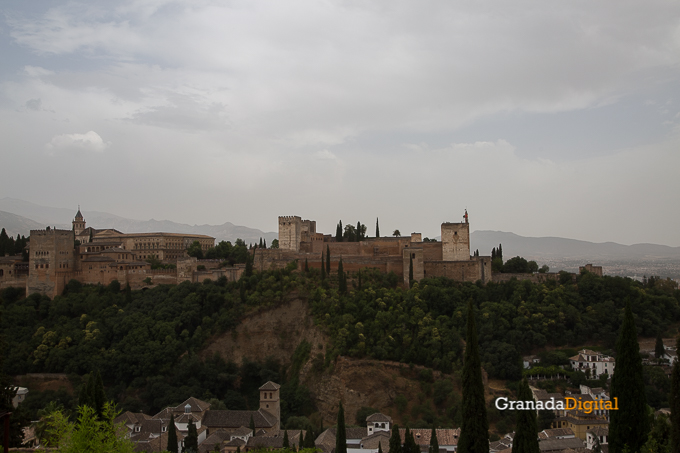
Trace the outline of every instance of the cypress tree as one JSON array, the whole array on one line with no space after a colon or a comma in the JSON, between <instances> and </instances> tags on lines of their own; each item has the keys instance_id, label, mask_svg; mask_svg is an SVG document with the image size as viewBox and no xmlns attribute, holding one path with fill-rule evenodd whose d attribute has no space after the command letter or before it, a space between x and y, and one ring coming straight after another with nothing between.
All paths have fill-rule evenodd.
<instances>
[{"instance_id":1,"label":"cypress tree","mask_svg":"<svg viewBox=\"0 0 680 453\"><path fill-rule=\"evenodd\" d=\"M347 453L346 434L345 421L344 414L344 410L341 402L340 401L337 422L336 443L335 453Z\"/></svg>"},{"instance_id":2,"label":"cypress tree","mask_svg":"<svg viewBox=\"0 0 680 453\"><path fill-rule=\"evenodd\" d=\"M306 440L304 437L304 431L300 429L300 433L298 443L298 450L303 449L306 441Z\"/></svg>"},{"instance_id":3,"label":"cypress tree","mask_svg":"<svg viewBox=\"0 0 680 453\"><path fill-rule=\"evenodd\" d=\"M466 348L464 358L464 363L462 375L462 384L463 388L461 433L458 444L458 453L488 453L489 449L488 434L489 427L487 418L481 367L478 348L477 332L472 300L468 304Z\"/></svg>"},{"instance_id":4,"label":"cypress tree","mask_svg":"<svg viewBox=\"0 0 680 453\"><path fill-rule=\"evenodd\" d=\"M126 284L125 293L125 297L126 303L130 303L132 300L131 288L129 282Z\"/></svg>"},{"instance_id":5,"label":"cypress tree","mask_svg":"<svg viewBox=\"0 0 680 453\"><path fill-rule=\"evenodd\" d=\"M536 412L533 410L519 410L517 414L516 434L513 440L512 453L540 453L538 441L538 434L536 418ZM518 398L519 401L529 401L533 400L532 393L526 380L522 380L519 387Z\"/></svg>"},{"instance_id":6,"label":"cypress tree","mask_svg":"<svg viewBox=\"0 0 680 453\"><path fill-rule=\"evenodd\" d=\"M79 393L78 404L80 406L85 406L94 407L94 403L91 399L91 394L88 390L88 386L90 382L91 377L88 377L88 382L83 384L81 388Z\"/></svg>"},{"instance_id":7,"label":"cypress tree","mask_svg":"<svg viewBox=\"0 0 680 453\"><path fill-rule=\"evenodd\" d=\"M680 452L680 361L676 360L672 368L671 383L671 389L669 401L671 412L670 418L671 424L671 451L674 453ZM676 350L680 351L680 337L678 337Z\"/></svg>"},{"instance_id":8,"label":"cypress tree","mask_svg":"<svg viewBox=\"0 0 680 453\"><path fill-rule=\"evenodd\" d=\"M408 426L406 426L403 442L402 449L402 453L412 453L410 441L411 441L410 430Z\"/></svg>"},{"instance_id":9,"label":"cypress tree","mask_svg":"<svg viewBox=\"0 0 680 453\"><path fill-rule=\"evenodd\" d=\"M321 260L321 276L322 280L324 280L326 276L325 273L324 256L323 252L322 251Z\"/></svg>"},{"instance_id":10,"label":"cypress tree","mask_svg":"<svg viewBox=\"0 0 680 453\"><path fill-rule=\"evenodd\" d=\"M496 249L497 248L493 247L491 252L491 256L492 260L496 258Z\"/></svg>"},{"instance_id":11,"label":"cypress tree","mask_svg":"<svg viewBox=\"0 0 680 453\"><path fill-rule=\"evenodd\" d=\"M188 426L188 433L184 441L184 446L183 453L198 453L198 436L196 427L194 423L193 424L193 419L190 419Z\"/></svg>"},{"instance_id":12,"label":"cypress tree","mask_svg":"<svg viewBox=\"0 0 680 453\"><path fill-rule=\"evenodd\" d=\"M382 453L381 443L379 440L379 444L378 453Z\"/></svg>"},{"instance_id":13,"label":"cypress tree","mask_svg":"<svg viewBox=\"0 0 680 453\"><path fill-rule=\"evenodd\" d=\"M331 269L331 264L330 249L328 244L327 243L326 260L326 272L329 276L330 275Z\"/></svg>"},{"instance_id":14,"label":"cypress tree","mask_svg":"<svg viewBox=\"0 0 680 453\"><path fill-rule=\"evenodd\" d=\"M266 240L265 238L263 242L263 246L266 250L267 249L267 245Z\"/></svg>"},{"instance_id":15,"label":"cypress tree","mask_svg":"<svg viewBox=\"0 0 680 453\"><path fill-rule=\"evenodd\" d=\"M376 220L376 227L375 234L376 238L378 238L380 237L379 226L379 221L377 217Z\"/></svg>"},{"instance_id":16,"label":"cypress tree","mask_svg":"<svg viewBox=\"0 0 680 453\"><path fill-rule=\"evenodd\" d=\"M503 259L502 244L499 244L499 246L497 250L497 255L501 260Z\"/></svg>"},{"instance_id":17,"label":"cypress tree","mask_svg":"<svg viewBox=\"0 0 680 453\"><path fill-rule=\"evenodd\" d=\"M260 237L259 244L259 248L262 248L263 246L263 242L262 237Z\"/></svg>"},{"instance_id":18,"label":"cypress tree","mask_svg":"<svg viewBox=\"0 0 680 453\"><path fill-rule=\"evenodd\" d=\"M389 443L389 453L402 453L402 445L398 425L394 424L392 428L392 432Z\"/></svg>"},{"instance_id":19,"label":"cypress tree","mask_svg":"<svg viewBox=\"0 0 680 453\"><path fill-rule=\"evenodd\" d=\"M356 230L356 236L355 238L356 242L362 241L361 240L361 224L358 220Z\"/></svg>"},{"instance_id":20,"label":"cypress tree","mask_svg":"<svg viewBox=\"0 0 680 453\"><path fill-rule=\"evenodd\" d=\"M250 419L249 428L250 428L252 432L252 436L255 436L255 426L253 416L251 415Z\"/></svg>"},{"instance_id":21,"label":"cypress tree","mask_svg":"<svg viewBox=\"0 0 680 453\"><path fill-rule=\"evenodd\" d=\"M624 317L616 347L616 369L612 377L611 388L611 398L617 398L619 410L610 411L609 452L614 453L622 453L626 447L632 452L638 452L645 443L650 427L650 422L647 416L647 408L642 365L637 338L637 333L630 303L626 302Z\"/></svg>"},{"instance_id":22,"label":"cypress tree","mask_svg":"<svg viewBox=\"0 0 680 453\"><path fill-rule=\"evenodd\" d=\"M252 276L253 272L253 257L249 252L246 257L245 276L248 277Z\"/></svg>"},{"instance_id":23,"label":"cypress tree","mask_svg":"<svg viewBox=\"0 0 680 453\"><path fill-rule=\"evenodd\" d=\"M665 350L661 333L659 332L657 335L655 346L655 358L657 359L661 359L665 354Z\"/></svg>"},{"instance_id":24,"label":"cypress tree","mask_svg":"<svg viewBox=\"0 0 680 453\"><path fill-rule=\"evenodd\" d=\"M336 228L336 234L335 239L336 237L336 242L342 242L342 221L339 221L339 222Z\"/></svg>"},{"instance_id":25,"label":"cypress tree","mask_svg":"<svg viewBox=\"0 0 680 453\"><path fill-rule=\"evenodd\" d=\"M314 431L313 431L310 426L310 430L307 432L307 436L305 437L305 441L304 448L315 448L315 438Z\"/></svg>"},{"instance_id":26,"label":"cypress tree","mask_svg":"<svg viewBox=\"0 0 680 453\"><path fill-rule=\"evenodd\" d=\"M283 445L283 449L287 450L290 449L290 445L288 436L287 431L288 430L284 430Z\"/></svg>"},{"instance_id":27,"label":"cypress tree","mask_svg":"<svg viewBox=\"0 0 680 453\"><path fill-rule=\"evenodd\" d=\"M245 284L243 280L239 280L239 294L241 302L244 303L246 302L247 297Z\"/></svg>"},{"instance_id":28,"label":"cypress tree","mask_svg":"<svg viewBox=\"0 0 680 453\"><path fill-rule=\"evenodd\" d=\"M106 401L106 395L104 389L103 382L99 370L97 370L93 379L93 393L91 396L97 415L101 418L104 409L104 405Z\"/></svg>"},{"instance_id":29,"label":"cypress tree","mask_svg":"<svg viewBox=\"0 0 680 453\"><path fill-rule=\"evenodd\" d=\"M431 436L429 449L429 453L439 453L439 449L438 440L437 438L435 426L433 425L431 433Z\"/></svg>"},{"instance_id":30,"label":"cypress tree","mask_svg":"<svg viewBox=\"0 0 680 453\"><path fill-rule=\"evenodd\" d=\"M338 278L339 284L338 282L339 293L342 294L346 294L347 292L347 286L346 277L343 268L342 258L341 258L338 265Z\"/></svg>"},{"instance_id":31,"label":"cypress tree","mask_svg":"<svg viewBox=\"0 0 680 453\"><path fill-rule=\"evenodd\" d=\"M416 444L413 435L410 431L409 427L407 426L405 431L405 435L402 453L420 453L419 448Z\"/></svg>"},{"instance_id":32,"label":"cypress tree","mask_svg":"<svg viewBox=\"0 0 680 453\"><path fill-rule=\"evenodd\" d=\"M309 271L308 260L306 257L305 262L304 271L306 275Z\"/></svg>"},{"instance_id":33,"label":"cypress tree","mask_svg":"<svg viewBox=\"0 0 680 453\"><path fill-rule=\"evenodd\" d=\"M7 248L7 244L9 240L9 238L4 227L0 232L0 256L4 256Z\"/></svg>"},{"instance_id":34,"label":"cypress tree","mask_svg":"<svg viewBox=\"0 0 680 453\"><path fill-rule=\"evenodd\" d=\"M409 288L410 286L411 288L414 277L413 279L413 261L412 257L410 257L409 266Z\"/></svg>"},{"instance_id":35,"label":"cypress tree","mask_svg":"<svg viewBox=\"0 0 680 453\"><path fill-rule=\"evenodd\" d=\"M174 418L174 414L171 414L170 424L169 422L168 430L167 451L174 453L178 453L178 443L175 423Z\"/></svg>"}]
</instances>

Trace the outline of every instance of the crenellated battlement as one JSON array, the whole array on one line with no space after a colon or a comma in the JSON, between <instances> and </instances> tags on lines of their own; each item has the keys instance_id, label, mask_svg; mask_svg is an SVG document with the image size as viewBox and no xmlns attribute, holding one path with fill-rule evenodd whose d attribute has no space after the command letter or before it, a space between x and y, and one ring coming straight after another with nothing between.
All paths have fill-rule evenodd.
<instances>
[{"instance_id":1,"label":"crenellated battlement","mask_svg":"<svg viewBox=\"0 0 680 453\"><path fill-rule=\"evenodd\" d=\"M65 237L69 236L73 234L73 230L56 229L47 227L46 229L34 230L30 230L30 236L36 238L34 237L60 236Z\"/></svg>"}]
</instances>

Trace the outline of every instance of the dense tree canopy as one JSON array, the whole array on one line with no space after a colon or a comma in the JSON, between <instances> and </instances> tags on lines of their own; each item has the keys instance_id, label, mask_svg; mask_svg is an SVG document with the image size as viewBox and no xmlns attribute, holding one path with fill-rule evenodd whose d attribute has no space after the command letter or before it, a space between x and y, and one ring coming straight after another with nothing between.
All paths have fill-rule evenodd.
<instances>
[{"instance_id":1,"label":"dense tree canopy","mask_svg":"<svg viewBox=\"0 0 680 453\"><path fill-rule=\"evenodd\" d=\"M314 408L308 391L278 361L231 363L218 356L201 359L197 354L210 336L233 329L247 313L284 303L291 296L307 299L316 323L326 331L331 341L322 355L303 348L299 354L312 356L314 371L330 365L338 355L372 358L425 366L448 373L461 369L467 305L471 301L477 316L480 362L491 378L520 379L521 374L520 356L545 346L564 347L593 342L612 349L623 318L617 315L629 299L639 335L653 338L680 320L680 291L669 285L648 285L618 277L599 277L591 273L538 284L514 280L498 284L459 283L443 278L423 279L408 290L397 286L399 277L369 269L347 273L346 292L339 291L340 275L334 272L321 281L319 268L297 273L294 264L283 270L255 272L237 282L219 281L154 287L145 291L126 291L119 285L89 286L73 281L53 300L36 294L24 299L21 291L11 288L0 292L0 329L7 342L3 369L9 376L37 372L59 372L81 377L99 369L109 398L115 399L121 409L152 413L192 396L222 401L230 409L257 408L258 386L270 379L282 383L282 419L309 414ZM423 382L432 387L432 406L428 401L410 408L412 420L421 420L426 428L438 417L461 421L460 401L455 401L450 380L432 380L423 375ZM647 394L658 396L649 402L658 407L666 401L670 385L655 370L644 371ZM567 353L556 351L545 356L554 366L566 363ZM62 395L57 398L66 406L74 404ZM43 398L36 391L28 398ZM401 394L394 398L399 410ZM75 380L76 392L83 383Z\"/></svg>"}]
</instances>

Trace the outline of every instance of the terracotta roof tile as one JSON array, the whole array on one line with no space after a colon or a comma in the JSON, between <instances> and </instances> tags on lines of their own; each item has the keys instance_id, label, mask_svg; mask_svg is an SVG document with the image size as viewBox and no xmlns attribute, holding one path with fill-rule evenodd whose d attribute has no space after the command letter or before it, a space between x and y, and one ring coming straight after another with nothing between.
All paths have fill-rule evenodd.
<instances>
[{"instance_id":1,"label":"terracotta roof tile","mask_svg":"<svg viewBox=\"0 0 680 453\"><path fill-rule=\"evenodd\" d=\"M392 421L391 417L381 413L375 413L367 417L366 421L369 422L390 422Z\"/></svg>"}]
</instances>

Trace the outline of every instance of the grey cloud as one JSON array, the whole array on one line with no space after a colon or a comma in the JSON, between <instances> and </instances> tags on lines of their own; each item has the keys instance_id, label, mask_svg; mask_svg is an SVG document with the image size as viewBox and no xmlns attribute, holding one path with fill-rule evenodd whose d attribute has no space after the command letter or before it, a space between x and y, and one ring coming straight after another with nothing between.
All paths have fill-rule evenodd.
<instances>
[{"instance_id":1,"label":"grey cloud","mask_svg":"<svg viewBox=\"0 0 680 453\"><path fill-rule=\"evenodd\" d=\"M44 154L46 142L55 150L78 146L102 151L51 159L56 174L120 164L143 186L121 187L116 199L105 191L93 191L90 196L120 207L119 214L139 217L149 209L149 215L192 223L235 221L271 231L277 214L304 214L334 227L339 217L365 221L377 215L400 230L423 230L453 217L467 205L474 212L475 228L514 230L517 234L559 235L592 240L605 232L620 242L644 241L643 233L626 227L619 214L603 213L604 204L624 209L623 199L657 200L657 177L678 165L669 149L678 149L676 106L677 101L680 4L663 0L607 2L585 1L546 3L527 1L450 2L265 0L232 2L156 0L148 2L58 2L26 19L16 13L6 22L13 42L29 61L24 73L0 81L0 96L13 108L0 107L0 128L14 161L26 164L28 158L14 149ZM647 202L658 223L647 233L669 243L678 239L665 225L677 225L680 214L664 208L666 192L658 202ZM180 199L158 200L153 207L121 203L167 183L178 180ZM21 109L39 110L47 105L59 115L17 115ZM9 191L21 181L2 178L0 191ZM584 227L578 216L588 216L599 228ZM521 206L498 201L511 192ZM244 207L243 200L258 199L257 210ZM670 179L665 190L677 194L677 181ZM63 204L73 204L65 190ZM100 141L85 134L95 130ZM47 177L44 185L58 186ZM220 204L224 211L206 208ZM281 197L284 190L296 197Z\"/></svg>"},{"instance_id":2,"label":"grey cloud","mask_svg":"<svg viewBox=\"0 0 680 453\"><path fill-rule=\"evenodd\" d=\"M26 102L26 107L31 110L37 111L41 110L42 103L41 99L31 99L27 101Z\"/></svg>"}]
</instances>

